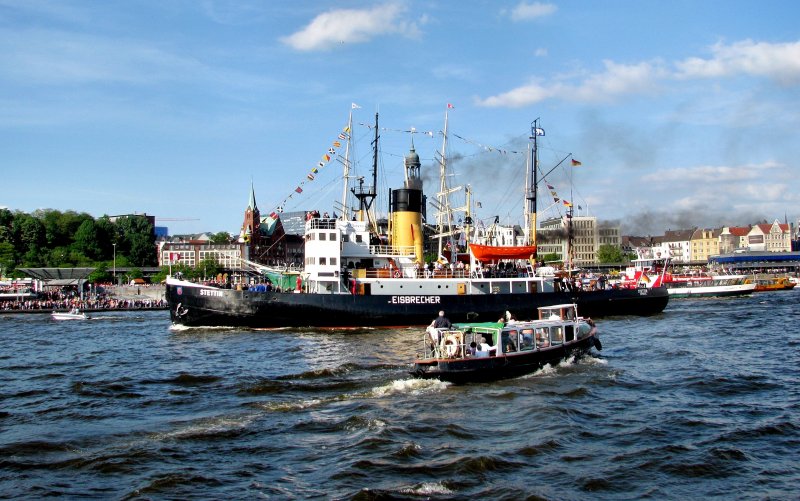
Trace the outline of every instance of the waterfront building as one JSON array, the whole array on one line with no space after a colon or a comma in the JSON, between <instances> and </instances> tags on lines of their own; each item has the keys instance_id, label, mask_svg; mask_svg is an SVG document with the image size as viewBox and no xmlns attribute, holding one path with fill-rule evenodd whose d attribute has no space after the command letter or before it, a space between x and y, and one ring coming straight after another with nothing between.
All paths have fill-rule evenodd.
<instances>
[{"instance_id":1,"label":"waterfront building","mask_svg":"<svg viewBox=\"0 0 800 501\"><path fill-rule=\"evenodd\" d=\"M525 245L525 236L520 225L515 225L508 226L497 224L492 224L487 228L480 226L475 229L472 242L481 245L510 246Z\"/></svg>"},{"instance_id":2,"label":"waterfront building","mask_svg":"<svg viewBox=\"0 0 800 501\"><path fill-rule=\"evenodd\" d=\"M201 261L213 259L222 267L229 270L238 269L246 251L246 246L242 243L215 244L211 242L207 234L202 234L197 236L183 237L175 237L171 240L163 240L158 242L158 266L165 266L179 264L194 267Z\"/></svg>"},{"instance_id":3,"label":"waterfront building","mask_svg":"<svg viewBox=\"0 0 800 501\"><path fill-rule=\"evenodd\" d=\"M619 227L607 225L598 225L597 218L588 216L574 216L571 221L573 262L574 266L584 266L596 264L599 246L605 244L621 247L622 241ZM567 235L569 223L568 216L543 220L537 232L537 255L556 253L566 260L568 249L568 240Z\"/></svg>"},{"instance_id":4,"label":"waterfront building","mask_svg":"<svg viewBox=\"0 0 800 501\"><path fill-rule=\"evenodd\" d=\"M720 254L727 254L732 253L738 250L748 249L748 239L747 237L751 229L750 227L723 227L719 237L720 241Z\"/></svg>"},{"instance_id":5,"label":"waterfront building","mask_svg":"<svg viewBox=\"0 0 800 501\"><path fill-rule=\"evenodd\" d=\"M707 262L710 256L719 255L720 242L718 237L721 233L721 229L715 229L697 228L692 235L690 245L690 261L699 262Z\"/></svg>"},{"instance_id":6,"label":"waterfront building","mask_svg":"<svg viewBox=\"0 0 800 501\"><path fill-rule=\"evenodd\" d=\"M279 215L275 212L262 216L256 202L254 188L251 183L251 190L248 204L245 210L243 221L238 239L239 243L245 244L244 251L244 259L264 264L275 265L281 265L286 263L286 244L284 240L285 234Z\"/></svg>"},{"instance_id":7,"label":"waterfront building","mask_svg":"<svg viewBox=\"0 0 800 501\"><path fill-rule=\"evenodd\" d=\"M691 247L692 237L696 229L688 230L667 230L662 238L660 238L662 246L666 249L673 263L689 263L692 259Z\"/></svg>"},{"instance_id":8,"label":"waterfront building","mask_svg":"<svg viewBox=\"0 0 800 501\"><path fill-rule=\"evenodd\" d=\"M791 251L791 231L788 224L781 224L777 219L771 224L757 224L752 226L747 236L747 248L752 251L781 252L787 252Z\"/></svg>"}]
</instances>

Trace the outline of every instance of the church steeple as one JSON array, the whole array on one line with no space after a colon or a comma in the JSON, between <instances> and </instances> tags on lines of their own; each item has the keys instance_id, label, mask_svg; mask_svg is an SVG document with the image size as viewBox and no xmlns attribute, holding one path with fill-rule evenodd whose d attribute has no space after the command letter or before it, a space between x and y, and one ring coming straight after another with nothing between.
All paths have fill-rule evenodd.
<instances>
[{"instance_id":1,"label":"church steeple","mask_svg":"<svg viewBox=\"0 0 800 501\"><path fill-rule=\"evenodd\" d=\"M247 209L248 209L254 212L257 212L258 210L256 202L254 188L252 180L251 181L251 189L249 201Z\"/></svg>"},{"instance_id":2,"label":"church steeple","mask_svg":"<svg viewBox=\"0 0 800 501\"><path fill-rule=\"evenodd\" d=\"M245 211L244 218L239 237L239 241L245 243L249 243L252 248L259 244L260 236L260 222L261 224L260 212L257 206L255 196L253 183L251 180L251 188L248 205Z\"/></svg>"}]
</instances>

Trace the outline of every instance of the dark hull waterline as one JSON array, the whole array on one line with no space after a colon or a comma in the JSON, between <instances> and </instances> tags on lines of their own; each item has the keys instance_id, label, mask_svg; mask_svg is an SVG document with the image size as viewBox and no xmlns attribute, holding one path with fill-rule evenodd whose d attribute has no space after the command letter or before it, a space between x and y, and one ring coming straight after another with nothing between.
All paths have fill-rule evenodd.
<instances>
[{"instance_id":1,"label":"dark hull waterline","mask_svg":"<svg viewBox=\"0 0 800 501\"><path fill-rule=\"evenodd\" d=\"M329 327L426 325L442 309L453 322L482 321L494 321L506 311L512 311L520 320L536 318L538 307L567 303L577 303L580 316L589 317L628 315L644 316L658 314L666 308L669 298L666 288L608 290L525 294L446 295L403 296L332 294L302 294L242 291L219 289L212 290L167 284L166 295L173 323L188 326L224 326L262 328L289 327Z\"/></svg>"}]
</instances>

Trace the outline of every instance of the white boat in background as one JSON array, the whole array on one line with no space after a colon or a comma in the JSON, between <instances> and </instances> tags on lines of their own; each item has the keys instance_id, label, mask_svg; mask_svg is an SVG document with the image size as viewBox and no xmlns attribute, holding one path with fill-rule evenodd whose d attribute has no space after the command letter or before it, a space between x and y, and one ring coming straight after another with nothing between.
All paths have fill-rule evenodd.
<instances>
[{"instance_id":1,"label":"white boat in background","mask_svg":"<svg viewBox=\"0 0 800 501\"><path fill-rule=\"evenodd\" d=\"M671 298L676 297L718 297L735 296L751 294L756 289L756 284L750 281L746 275L708 275L704 274L684 275L673 275L667 274L664 279Z\"/></svg>"},{"instance_id":2,"label":"white boat in background","mask_svg":"<svg viewBox=\"0 0 800 501\"><path fill-rule=\"evenodd\" d=\"M664 285L667 289L670 298L742 296L752 294L756 286L747 275L737 275L729 274L713 275L707 272L675 273L670 272L671 261L669 255L662 255L661 251L649 248L638 249L640 257L633 261L634 266L627 268L625 273L621 278L621 287L641 287L643 283L650 283L655 280L658 285Z\"/></svg>"},{"instance_id":3,"label":"white boat in background","mask_svg":"<svg viewBox=\"0 0 800 501\"><path fill-rule=\"evenodd\" d=\"M51 316L53 320L86 320L89 318L85 313L81 313L77 308L73 308L68 312L52 312Z\"/></svg>"}]
</instances>

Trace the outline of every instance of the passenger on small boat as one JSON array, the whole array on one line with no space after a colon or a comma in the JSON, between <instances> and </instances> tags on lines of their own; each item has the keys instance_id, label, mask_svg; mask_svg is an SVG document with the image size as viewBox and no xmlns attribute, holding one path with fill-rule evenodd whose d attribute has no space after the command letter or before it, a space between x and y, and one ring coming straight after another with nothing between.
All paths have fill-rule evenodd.
<instances>
[{"instance_id":1,"label":"passenger on small boat","mask_svg":"<svg viewBox=\"0 0 800 501\"><path fill-rule=\"evenodd\" d=\"M445 315L444 311L439 311L438 315L425 330L428 333L431 349L434 350L439 347L442 340L442 335L443 331L452 328L452 324L448 318Z\"/></svg>"},{"instance_id":2,"label":"passenger on small boat","mask_svg":"<svg viewBox=\"0 0 800 501\"><path fill-rule=\"evenodd\" d=\"M446 316L444 311L439 311L438 317L432 322L431 326L436 329L445 328L449 328L453 327L450 321Z\"/></svg>"},{"instance_id":3,"label":"passenger on small boat","mask_svg":"<svg viewBox=\"0 0 800 501\"><path fill-rule=\"evenodd\" d=\"M515 315L508 311L505 311L505 312L498 321L505 324L509 324L516 323L517 319Z\"/></svg>"}]
</instances>

